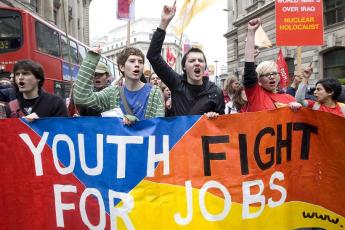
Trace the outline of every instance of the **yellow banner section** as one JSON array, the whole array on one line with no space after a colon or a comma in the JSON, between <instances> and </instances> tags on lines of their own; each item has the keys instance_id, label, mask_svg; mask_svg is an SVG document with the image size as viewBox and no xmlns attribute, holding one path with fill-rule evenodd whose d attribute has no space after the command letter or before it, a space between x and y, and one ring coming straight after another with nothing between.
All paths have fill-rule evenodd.
<instances>
[{"instance_id":1,"label":"yellow banner section","mask_svg":"<svg viewBox=\"0 0 345 230\"><path fill-rule=\"evenodd\" d=\"M193 205L191 209L193 214L188 213L186 194L186 187L152 182L144 180L130 193L134 197L135 205L129 215L133 225L140 229L146 230L159 229L217 229L221 230L228 229L265 229L269 230L276 229L296 229L306 227L318 226L327 229L339 229L344 228L345 218L319 206L314 205L298 201L291 201L274 208L264 206L259 217L251 219L243 219L242 216L243 205L233 202L225 219L220 221L210 221L205 219L200 207L200 190L192 188L192 195ZM219 197L207 192L203 198L205 206L206 212L211 215L217 215L224 211L224 198ZM187 225L178 224L176 220L179 216L182 219L191 219ZM258 207L251 207L249 212L256 213L260 208ZM119 223L120 229L127 229L120 221Z\"/></svg>"}]
</instances>

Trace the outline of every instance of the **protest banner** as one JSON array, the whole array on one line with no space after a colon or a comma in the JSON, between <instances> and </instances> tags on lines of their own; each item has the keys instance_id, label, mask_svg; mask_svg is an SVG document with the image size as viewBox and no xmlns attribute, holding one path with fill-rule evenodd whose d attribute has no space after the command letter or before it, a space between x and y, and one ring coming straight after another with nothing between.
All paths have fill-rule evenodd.
<instances>
[{"instance_id":1,"label":"protest banner","mask_svg":"<svg viewBox=\"0 0 345 230\"><path fill-rule=\"evenodd\" d=\"M129 21L134 20L135 16L135 0L118 0L117 7L117 19L121 20L125 20Z\"/></svg>"},{"instance_id":2,"label":"protest banner","mask_svg":"<svg viewBox=\"0 0 345 230\"><path fill-rule=\"evenodd\" d=\"M279 46L319 46L323 45L324 38L323 31L323 2L320 0L276 0L276 45Z\"/></svg>"},{"instance_id":3,"label":"protest banner","mask_svg":"<svg viewBox=\"0 0 345 230\"><path fill-rule=\"evenodd\" d=\"M141 121L131 127L123 126L119 118L56 118L44 119L28 124L18 119L0 120L2 131L0 135L0 159L3 169L0 175L0 226L4 229L148 229L295 229L309 227L328 229L342 229L345 225L345 172L345 119L328 113L306 109L297 112L284 108L279 110L251 113L226 115L210 120L203 116L184 116L173 118L159 118Z\"/></svg>"},{"instance_id":4,"label":"protest banner","mask_svg":"<svg viewBox=\"0 0 345 230\"><path fill-rule=\"evenodd\" d=\"M278 56L276 62L278 71L280 78L279 84L279 88L285 90L285 92L287 87L288 87L290 79L289 78L288 66L285 59L283 55L282 49L280 47L278 54Z\"/></svg>"}]
</instances>

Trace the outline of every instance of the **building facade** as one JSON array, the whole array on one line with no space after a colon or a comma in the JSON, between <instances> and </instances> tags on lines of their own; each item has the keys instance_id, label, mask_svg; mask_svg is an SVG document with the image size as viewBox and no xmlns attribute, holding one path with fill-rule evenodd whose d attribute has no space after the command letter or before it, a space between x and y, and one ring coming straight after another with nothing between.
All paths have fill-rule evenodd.
<instances>
[{"instance_id":1,"label":"building facade","mask_svg":"<svg viewBox=\"0 0 345 230\"><path fill-rule=\"evenodd\" d=\"M235 75L241 78L244 66L244 51L247 28L247 23L252 19L257 17L261 18L263 28L272 43L272 48L262 48L260 54L257 58L258 63L265 60L276 60L280 48L282 48L284 56L289 66L289 73L293 74L297 65L297 47L276 47L276 43L275 4L275 0L228 0L228 29L225 35L227 42L227 68L230 75ZM313 84L319 79L326 77L336 77L345 85L345 13L345 1L333 0L323 0L324 28L324 42L323 46L302 46L302 66L306 66L312 63L314 72L310 83Z\"/></svg>"},{"instance_id":2,"label":"building facade","mask_svg":"<svg viewBox=\"0 0 345 230\"><path fill-rule=\"evenodd\" d=\"M28 10L37 14L60 29L67 32L70 35L82 42L89 45L89 7L91 0L10 0L0 0L0 6L6 6Z\"/></svg>"},{"instance_id":3,"label":"building facade","mask_svg":"<svg viewBox=\"0 0 345 230\"><path fill-rule=\"evenodd\" d=\"M130 44L128 45L138 48L146 55L152 38L153 34L160 22L160 19L150 18L141 18L131 22L129 27L130 31ZM127 41L127 33L128 25L124 25L115 28L106 35L100 38L92 40L93 46L100 45L103 51L103 55L115 62L116 60L116 54L126 47ZM175 59L175 63L171 63L173 68L178 72L182 72L181 67L182 51L183 43L180 44L179 38L175 34L172 30L174 28L170 27L167 30L166 38L163 44L162 55L166 61L169 52ZM151 66L147 59L145 61L145 68L152 70Z\"/></svg>"}]
</instances>

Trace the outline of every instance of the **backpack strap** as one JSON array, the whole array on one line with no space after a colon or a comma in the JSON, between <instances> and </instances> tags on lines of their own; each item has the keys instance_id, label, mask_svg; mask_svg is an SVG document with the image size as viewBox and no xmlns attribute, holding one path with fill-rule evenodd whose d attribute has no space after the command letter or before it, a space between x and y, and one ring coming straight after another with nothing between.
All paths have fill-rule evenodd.
<instances>
[{"instance_id":1,"label":"backpack strap","mask_svg":"<svg viewBox=\"0 0 345 230\"><path fill-rule=\"evenodd\" d=\"M124 86L122 86L121 88L120 86L120 90L119 92L120 98L122 102L125 109L126 115L130 115L134 116L133 112L132 112L131 108L130 108L126 98L124 94Z\"/></svg>"}]
</instances>

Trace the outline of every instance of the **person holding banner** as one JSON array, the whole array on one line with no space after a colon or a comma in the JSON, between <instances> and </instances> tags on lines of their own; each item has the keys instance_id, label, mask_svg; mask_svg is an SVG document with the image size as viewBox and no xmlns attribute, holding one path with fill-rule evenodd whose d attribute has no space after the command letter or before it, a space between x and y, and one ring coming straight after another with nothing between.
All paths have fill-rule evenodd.
<instances>
[{"instance_id":1,"label":"person holding banner","mask_svg":"<svg viewBox=\"0 0 345 230\"><path fill-rule=\"evenodd\" d=\"M24 116L26 120L30 122L35 120L39 118L48 117L68 117L67 110L65 103L62 98L45 92L42 88L44 84L45 79L43 67L38 63L28 59L17 61L13 68L14 82L14 87L16 91L16 97L19 103L20 109L17 111L19 116Z\"/></svg>"},{"instance_id":2,"label":"person holding banner","mask_svg":"<svg viewBox=\"0 0 345 230\"><path fill-rule=\"evenodd\" d=\"M213 117L219 114L224 114L224 108L225 108L222 90L218 87L206 77L203 77L206 67L206 59L204 53L199 48L192 48L183 56L182 61L183 74L181 75L175 72L166 62L161 55L161 51L168 25L175 15L176 11L176 0L173 6L164 6L162 12L160 25L154 33L150 45L147 56L155 72L168 87L171 91L172 103L172 115L176 116L181 115L201 115L205 114L209 117Z\"/></svg>"},{"instance_id":3,"label":"person holding banner","mask_svg":"<svg viewBox=\"0 0 345 230\"><path fill-rule=\"evenodd\" d=\"M277 108L288 106L293 109L299 109L301 105L295 102L295 98L283 92L278 91L278 86L280 78L276 62L274 61L266 61L259 63L255 70L255 41L255 32L261 23L259 18L249 21L248 26L247 38L245 46L245 64L243 82L248 102L247 112L251 112L276 109Z\"/></svg>"},{"instance_id":4,"label":"person holding banner","mask_svg":"<svg viewBox=\"0 0 345 230\"><path fill-rule=\"evenodd\" d=\"M337 99L341 93L342 89L340 82L334 78L326 78L319 80L316 84L316 88L314 92L315 98L316 96L316 101L310 100L306 100L305 95L308 85L308 81L312 73L312 67L309 66L306 70L303 71L303 77L302 81L299 85L295 96L297 101L306 107L312 108L313 110L317 110L331 113L340 116L345 117L345 104L337 102Z\"/></svg>"},{"instance_id":5,"label":"person holding banner","mask_svg":"<svg viewBox=\"0 0 345 230\"><path fill-rule=\"evenodd\" d=\"M145 56L139 49L132 47L126 47L120 52L117 58L118 66L122 76L120 76L125 78L124 86L112 85L98 92L93 92L92 87L92 82L97 64L100 59L100 55L101 51L99 47L88 52L82 63L74 89L74 104L93 108L101 112L108 112L109 116L118 116L123 117L123 124L130 125L140 120L157 117L164 117L164 103L162 99L161 89L158 87L143 83L140 79L143 73Z\"/></svg>"}]
</instances>

